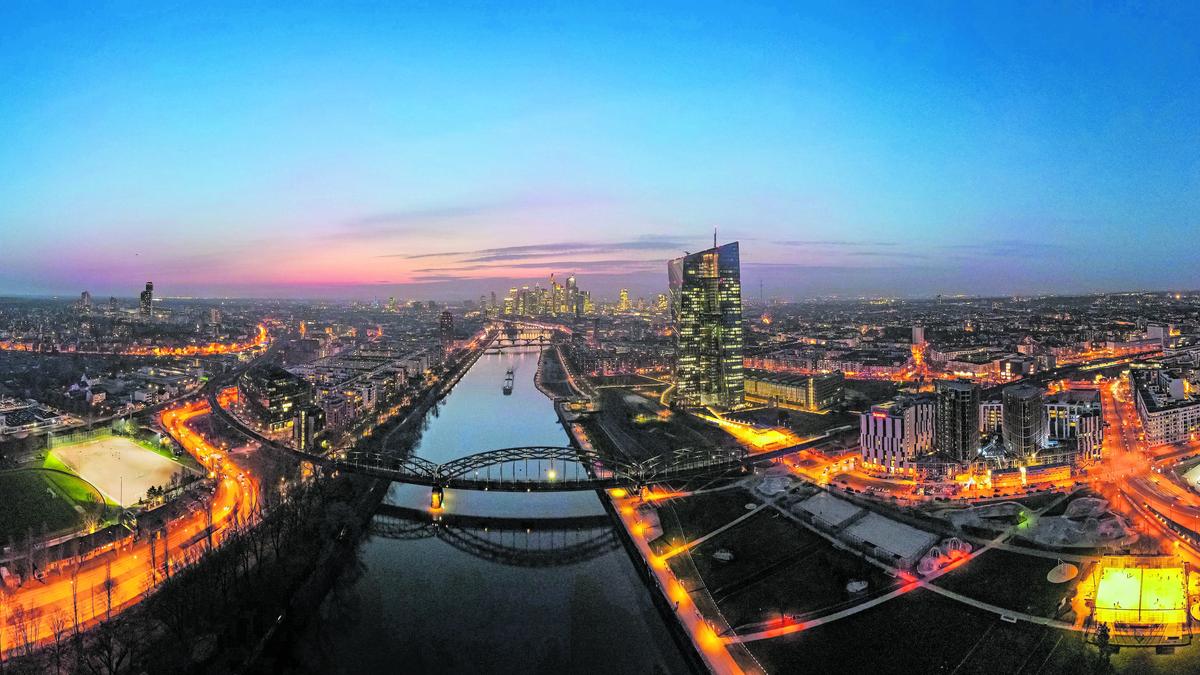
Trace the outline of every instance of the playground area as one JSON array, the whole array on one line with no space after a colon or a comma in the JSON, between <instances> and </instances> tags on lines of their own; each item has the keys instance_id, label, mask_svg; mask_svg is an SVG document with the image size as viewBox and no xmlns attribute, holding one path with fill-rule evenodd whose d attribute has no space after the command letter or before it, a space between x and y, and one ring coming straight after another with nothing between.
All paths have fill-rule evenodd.
<instances>
[{"instance_id":1,"label":"playground area","mask_svg":"<svg viewBox=\"0 0 1200 675\"><path fill-rule=\"evenodd\" d=\"M175 474L189 471L184 466L127 438L116 436L106 436L56 448L48 453L46 466L52 466L56 460L67 470L78 475L99 489L111 501L125 507L135 504L146 495L148 489L154 486L170 486Z\"/></svg>"}]
</instances>

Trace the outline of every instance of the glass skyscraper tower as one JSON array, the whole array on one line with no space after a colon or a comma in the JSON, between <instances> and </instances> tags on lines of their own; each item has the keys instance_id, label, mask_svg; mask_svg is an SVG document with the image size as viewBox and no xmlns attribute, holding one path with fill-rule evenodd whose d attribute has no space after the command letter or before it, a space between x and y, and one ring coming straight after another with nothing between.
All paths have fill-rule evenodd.
<instances>
[{"instance_id":1,"label":"glass skyscraper tower","mask_svg":"<svg viewBox=\"0 0 1200 675\"><path fill-rule=\"evenodd\" d=\"M672 316L675 329L676 351L676 377L675 400L686 407L705 406L732 408L744 403L743 344L739 249L737 241L672 260L668 264Z\"/></svg>"}]
</instances>

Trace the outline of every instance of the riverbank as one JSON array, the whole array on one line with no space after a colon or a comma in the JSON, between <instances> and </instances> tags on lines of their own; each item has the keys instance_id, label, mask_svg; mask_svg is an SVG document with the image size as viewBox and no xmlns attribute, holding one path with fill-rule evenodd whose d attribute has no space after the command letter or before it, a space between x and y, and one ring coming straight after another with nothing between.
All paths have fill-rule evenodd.
<instances>
[{"instance_id":1,"label":"riverbank","mask_svg":"<svg viewBox=\"0 0 1200 675\"><path fill-rule=\"evenodd\" d=\"M370 530L306 628L293 636L278 673L481 672L499 673L560 672L687 673L692 670L627 554L622 551L618 532L592 490L559 493L446 490L443 510L430 517L428 488L397 483L389 487L384 504L370 522ZM560 447L569 444L550 402L533 384L540 351L537 347L483 355L439 406L428 414L411 454L434 463L444 463L479 452L502 447ZM504 396L500 386L508 369L518 372L513 393ZM580 518L590 519L587 528L570 523Z\"/></svg>"},{"instance_id":2,"label":"riverbank","mask_svg":"<svg viewBox=\"0 0 1200 675\"><path fill-rule=\"evenodd\" d=\"M737 673L743 672L725 650L721 642L705 623L698 612L689 622L681 612L681 600L688 598L686 593L669 594L667 588L671 581L663 578L661 571L654 568L651 562L654 556L647 543L636 538L631 529L632 523L623 518L613 497L606 490L595 490L596 495L617 531L624 551L634 566L654 606L659 613L692 672ZM584 395L574 385L574 378L568 377L557 350L544 350L539 361L538 378L538 389L555 403L555 411L573 446L577 448L591 447L591 440L579 436L587 434L580 425L571 423L560 399ZM567 389L562 394L546 385L543 373L559 374L557 380L551 380ZM706 641L701 638L710 633L712 638Z\"/></svg>"},{"instance_id":3,"label":"riverbank","mask_svg":"<svg viewBox=\"0 0 1200 675\"><path fill-rule=\"evenodd\" d=\"M359 524L358 532L352 538L340 532L333 542L328 542L312 560L307 572L294 589L287 605L276 621L255 647L252 657L244 664L243 673L276 672L278 658L291 652L289 641L302 633L319 611L321 605L345 569L355 561L357 548L366 534L375 512L386 497L391 483L383 480L359 479L364 481L365 489L354 505L355 521ZM430 410L444 399L485 352L481 347L457 365L453 371L424 396L414 409L410 410L399 423L384 433L384 449L395 434L409 432L422 423Z\"/></svg>"}]
</instances>

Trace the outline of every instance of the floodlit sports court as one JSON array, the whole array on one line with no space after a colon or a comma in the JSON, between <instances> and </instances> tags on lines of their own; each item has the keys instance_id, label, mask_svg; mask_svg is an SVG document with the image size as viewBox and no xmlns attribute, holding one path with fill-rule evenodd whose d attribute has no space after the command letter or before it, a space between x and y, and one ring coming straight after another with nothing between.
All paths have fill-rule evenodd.
<instances>
[{"instance_id":1,"label":"floodlit sports court","mask_svg":"<svg viewBox=\"0 0 1200 675\"><path fill-rule=\"evenodd\" d=\"M169 486L173 474L187 470L182 465L143 447L125 437L111 436L57 448L51 451L51 455L59 460L71 470L101 490L109 500L122 506L132 505L145 496L151 486Z\"/></svg>"},{"instance_id":2,"label":"floodlit sports court","mask_svg":"<svg viewBox=\"0 0 1200 675\"><path fill-rule=\"evenodd\" d=\"M1104 566L1096 590L1094 620L1100 623L1138 625L1161 625L1182 624L1187 621L1187 600L1184 569L1176 567L1152 568Z\"/></svg>"}]
</instances>

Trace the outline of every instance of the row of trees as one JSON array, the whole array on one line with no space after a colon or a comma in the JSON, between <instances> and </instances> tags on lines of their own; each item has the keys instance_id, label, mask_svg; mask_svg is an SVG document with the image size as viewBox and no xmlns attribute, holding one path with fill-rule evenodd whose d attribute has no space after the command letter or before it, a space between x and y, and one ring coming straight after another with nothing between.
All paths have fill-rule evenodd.
<instances>
[{"instance_id":1,"label":"row of trees","mask_svg":"<svg viewBox=\"0 0 1200 675\"><path fill-rule=\"evenodd\" d=\"M211 537L202 537L187 560L168 560L155 543L150 583L158 587L142 604L121 612L111 604L113 584L110 576L97 597L72 600L76 608L81 600L103 605L101 622L88 628L76 613L57 612L45 617L16 604L0 603L0 668L13 672L89 673L103 675L127 672L163 672L188 669L212 655L219 645L221 657L235 663L246 654L246 649L284 609L292 587L307 574L314 559L313 542L331 542L343 531L357 538L360 524L352 504L360 493L351 478L298 482L284 491L279 484L262 492L262 517L238 520L219 544ZM149 534L153 541L166 541L166 530Z\"/></svg>"}]
</instances>

